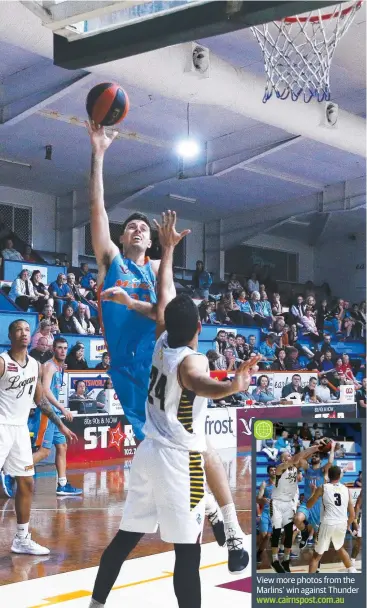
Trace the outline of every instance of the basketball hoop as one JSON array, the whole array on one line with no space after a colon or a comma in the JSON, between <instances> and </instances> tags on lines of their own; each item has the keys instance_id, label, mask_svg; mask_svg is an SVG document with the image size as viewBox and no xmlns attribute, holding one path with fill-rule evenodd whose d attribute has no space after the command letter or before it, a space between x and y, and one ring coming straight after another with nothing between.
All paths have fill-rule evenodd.
<instances>
[{"instance_id":1,"label":"basketball hoop","mask_svg":"<svg viewBox=\"0 0 367 608\"><path fill-rule=\"evenodd\" d=\"M301 95L307 104L314 98L320 102L330 100L330 87L329 78L331 62L336 46L341 38L345 34L362 4L362 0L344 3L340 3L331 9L315 10L303 15L285 18L280 21L275 21L251 28L261 48L263 55L267 80L263 101L265 104L275 92L277 98L284 100L291 96L292 101L297 101Z\"/></svg>"}]
</instances>

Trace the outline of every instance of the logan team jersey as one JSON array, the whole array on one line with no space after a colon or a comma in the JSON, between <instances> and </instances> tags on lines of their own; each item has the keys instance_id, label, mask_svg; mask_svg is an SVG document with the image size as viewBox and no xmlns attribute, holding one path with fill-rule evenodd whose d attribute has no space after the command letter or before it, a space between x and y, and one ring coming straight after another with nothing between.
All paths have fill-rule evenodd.
<instances>
[{"instance_id":1,"label":"logan team jersey","mask_svg":"<svg viewBox=\"0 0 367 608\"><path fill-rule=\"evenodd\" d=\"M0 380L0 424L14 425L19 426L27 425L28 416L33 403L35 391L38 379L38 363L33 357L27 356L26 365L22 368L9 354L9 352L3 352L0 356L4 362L4 373Z\"/></svg>"},{"instance_id":2,"label":"logan team jersey","mask_svg":"<svg viewBox=\"0 0 367 608\"><path fill-rule=\"evenodd\" d=\"M324 487L322 499L321 522L328 525L343 524L347 526L349 497L349 491L345 485L341 483L331 484L333 483L326 483Z\"/></svg>"},{"instance_id":3,"label":"logan team jersey","mask_svg":"<svg viewBox=\"0 0 367 608\"><path fill-rule=\"evenodd\" d=\"M275 486L274 486L271 499L284 502L292 502L297 494L298 486L297 478L298 472L296 467L292 466L293 467L288 468L279 475L276 476Z\"/></svg>"},{"instance_id":4,"label":"logan team jersey","mask_svg":"<svg viewBox=\"0 0 367 608\"><path fill-rule=\"evenodd\" d=\"M324 483L324 479L325 475L321 467L314 470L311 465L307 470L305 470L303 474L304 476L304 502L307 502L312 495L313 491L311 484L316 484L316 487L320 487Z\"/></svg>"},{"instance_id":5,"label":"logan team jersey","mask_svg":"<svg viewBox=\"0 0 367 608\"><path fill-rule=\"evenodd\" d=\"M188 347L170 348L167 342L167 332L164 332L157 341L154 351L152 365L148 395L146 403L146 422L143 430L147 438L153 439L166 446L180 450L202 452L207 448L205 432L205 420L207 413L207 398L197 396L193 392L181 388L178 378L179 367L181 363L187 356L194 355L198 357L204 356Z\"/></svg>"},{"instance_id":6,"label":"logan team jersey","mask_svg":"<svg viewBox=\"0 0 367 608\"><path fill-rule=\"evenodd\" d=\"M143 362L148 361L150 365L155 342L155 322L148 318L126 307L111 301L102 301L101 306L103 330L111 360L111 368L117 369L126 365L131 365L133 359L137 362ZM139 266L119 253L112 261L103 283L103 290L117 286L121 287L133 298L155 304L157 300L156 295L156 278L148 257L144 266Z\"/></svg>"}]
</instances>

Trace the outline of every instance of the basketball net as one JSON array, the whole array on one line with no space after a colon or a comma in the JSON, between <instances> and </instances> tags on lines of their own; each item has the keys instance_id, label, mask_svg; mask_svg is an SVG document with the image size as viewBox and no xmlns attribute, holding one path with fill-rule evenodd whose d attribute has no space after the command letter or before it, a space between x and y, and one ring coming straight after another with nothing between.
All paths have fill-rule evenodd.
<instances>
[{"instance_id":1,"label":"basketball net","mask_svg":"<svg viewBox=\"0 0 367 608\"><path fill-rule=\"evenodd\" d=\"M316 10L304 15L286 18L251 28L262 50L267 80L263 101L265 104L272 96L274 92L278 99L286 99L290 96L293 101L297 101L301 95L306 103L315 98L320 102L330 100L330 84L329 79L331 62L336 46L351 24L357 11L361 6L362 0L352 2L340 3L330 9Z\"/></svg>"}]
</instances>

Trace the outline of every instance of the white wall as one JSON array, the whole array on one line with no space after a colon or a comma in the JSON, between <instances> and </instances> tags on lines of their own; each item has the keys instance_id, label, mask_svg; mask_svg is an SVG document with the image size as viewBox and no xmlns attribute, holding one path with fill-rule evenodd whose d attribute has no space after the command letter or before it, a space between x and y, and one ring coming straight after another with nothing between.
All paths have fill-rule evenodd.
<instances>
[{"instance_id":1,"label":"white wall","mask_svg":"<svg viewBox=\"0 0 367 608\"><path fill-rule=\"evenodd\" d=\"M265 233L244 241L244 244L264 248L284 251L298 254L299 266L298 278L299 282L303 283L309 280L314 280L314 248L305 244L297 242L293 240L275 236L269 235Z\"/></svg>"},{"instance_id":2,"label":"white wall","mask_svg":"<svg viewBox=\"0 0 367 608\"><path fill-rule=\"evenodd\" d=\"M191 229L191 234L187 237L186 248L186 268L191 269L195 269L197 260L203 260L203 224L199 222L195 222L190 220L180 219L179 218L177 226L179 231L186 229ZM116 208L109 213L109 218L111 222L115 222L122 223L133 211L130 209L120 209ZM160 221L160 214L152 214L144 212L150 221L154 218L158 221Z\"/></svg>"},{"instance_id":3,"label":"white wall","mask_svg":"<svg viewBox=\"0 0 367 608\"><path fill-rule=\"evenodd\" d=\"M48 195L35 192L6 187L0 185L0 202L4 204L8 204L16 206L31 207L33 211L32 213L33 223L32 229L33 243L33 248L37 250L55 251L55 224L56 198Z\"/></svg>"},{"instance_id":4,"label":"white wall","mask_svg":"<svg viewBox=\"0 0 367 608\"><path fill-rule=\"evenodd\" d=\"M337 297L344 297L349 299L353 302L359 302L366 299L366 239L362 234L358 234L356 241L352 241L345 237L341 240L317 245L315 249L314 268L315 284L321 284L325 281L329 283L333 294ZM363 268L356 268L361 265Z\"/></svg>"}]
</instances>

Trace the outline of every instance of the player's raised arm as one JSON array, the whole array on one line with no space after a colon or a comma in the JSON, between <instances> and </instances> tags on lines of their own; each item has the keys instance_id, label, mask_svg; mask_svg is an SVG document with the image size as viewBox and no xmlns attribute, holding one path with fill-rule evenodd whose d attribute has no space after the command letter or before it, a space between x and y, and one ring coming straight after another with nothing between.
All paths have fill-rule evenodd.
<instances>
[{"instance_id":1,"label":"player's raised arm","mask_svg":"<svg viewBox=\"0 0 367 608\"><path fill-rule=\"evenodd\" d=\"M313 492L307 502L307 508L310 509L315 505L317 501L323 494L324 486L322 485L318 487L316 487L316 485L309 484L313 490Z\"/></svg>"},{"instance_id":2,"label":"player's raised arm","mask_svg":"<svg viewBox=\"0 0 367 608\"><path fill-rule=\"evenodd\" d=\"M99 275L99 282L101 283L112 260L118 252L118 247L111 241L109 226L109 222L104 202L103 167L105 153L116 136L118 131L113 132L111 136L106 135L105 128L86 122L91 141L92 153L90 183L90 209L91 225L92 245L97 260Z\"/></svg>"},{"instance_id":3,"label":"player's raised arm","mask_svg":"<svg viewBox=\"0 0 367 608\"><path fill-rule=\"evenodd\" d=\"M336 445L335 441L333 441L331 442L332 446L329 455L328 463L323 467L323 470L325 478L327 478L327 474L330 468L333 464L334 463L335 451L335 445Z\"/></svg>"},{"instance_id":4,"label":"player's raised arm","mask_svg":"<svg viewBox=\"0 0 367 608\"><path fill-rule=\"evenodd\" d=\"M203 357L193 355L185 358L180 366L180 378L183 388L193 391L196 395L209 398L220 399L240 392L247 391L251 382L251 374L257 372L257 362L261 360L261 356L253 357L249 360L242 363L236 372L233 381L229 380L222 382L212 379L209 374L208 361Z\"/></svg>"},{"instance_id":5,"label":"player's raised arm","mask_svg":"<svg viewBox=\"0 0 367 608\"><path fill-rule=\"evenodd\" d=\"M355 509L353 504L351 495L349 493L348 510L348 529L354 521L356 517L355 513Z\"/></svg>"},{"instance_id":6,"label":"player's raised arm","mask_svg":"<svg viewBox=\"0 0 367 608\"><path fill-rule=\"evenodd\" d=\"M264 499L264 494L266 486L266 482L264 481L263 481L260 486L257 495L256 499L256 503L262 505L266 502L266 499Z\"/></svg>"}]
</instances>

